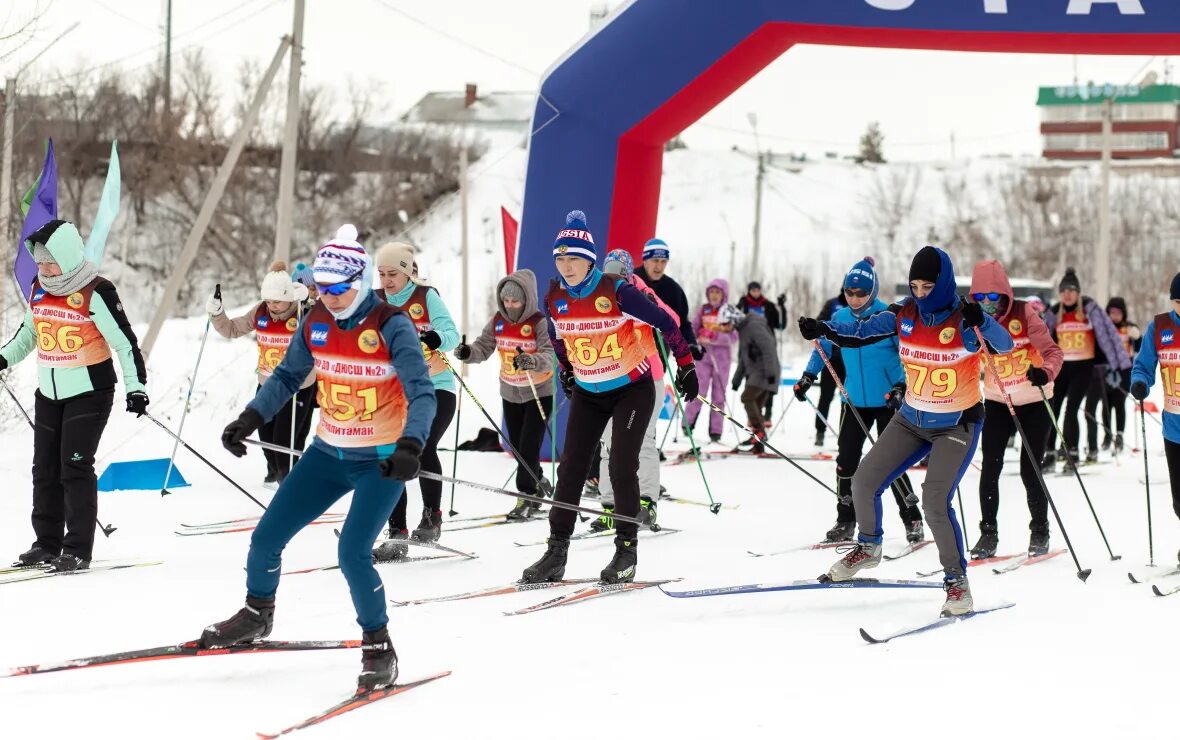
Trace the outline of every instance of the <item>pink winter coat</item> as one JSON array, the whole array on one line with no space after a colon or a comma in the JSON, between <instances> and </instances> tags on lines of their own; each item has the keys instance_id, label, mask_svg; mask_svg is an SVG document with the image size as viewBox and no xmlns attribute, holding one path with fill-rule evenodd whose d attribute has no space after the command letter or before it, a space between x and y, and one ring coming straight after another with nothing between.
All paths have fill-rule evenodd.
<instances>
[{"instance_id":1,"label":"pink winter coat","mask_svg":"<svg viewBox=\"0 0 1180 740\"><path fill-rule=\"evenodd\" d=\"M699 342L706 346L722 346L730 348L738 342L738 335L731 325L727 325L723 328L718 319L719 311L728 303L728 284L726 280L718 278L712 281L705 287L706 298L709 288L718 288L722 294L721 301L716 307L707 302L698 307L692 319L693 328Z\"/></svg>"}]
</instances>

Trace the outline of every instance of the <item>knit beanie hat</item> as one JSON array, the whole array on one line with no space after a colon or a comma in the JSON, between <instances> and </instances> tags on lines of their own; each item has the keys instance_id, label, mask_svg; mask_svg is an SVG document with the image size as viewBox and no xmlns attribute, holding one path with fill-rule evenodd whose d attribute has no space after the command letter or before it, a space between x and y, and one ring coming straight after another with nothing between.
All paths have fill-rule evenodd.
<instances>
[{"instance_id":1,"label":"knit beanie hat","mask_svg":"<svg viewBox=\"0 0 1180 740\"><path fill-rule=\"evenodd\" d=\"M415 270L415 248L411 245L400 242L389 242L379 248L376 255L376 266L394 269L413 279Z\"/></svg>"},{"instance_id":2,"label":"knit beanie hat","mask_svg":"<svg viewBox=\"0 0 1180 740\"><path fill-rule=\"evenodd\" d=\"M369 258L363 246L356 241L358 234L356 227L351 224L345 224L339 228L334 238L322 246L317 253L313 266L313 274L316 282L327 285L343 282L354 282L361 279L370 262Z\"/></svg>"},{"instance_id":3,"label":"knit beanie hat","mask_svg":"<svg viewBox=\"0 0 1180 740\"><path fill-rule=\"evenodd\" d=\"M1071 290L1080 291L1080 282L1076 273L1073 267L1067 267L1064 275L1059 284L1059 291Z\"/></svg>"},{"instance_id":4,"label":"knit beanie hat","mask_svg":"<svg viewBox=\"0 0 1180 740\"><path fill-rule=\"evenodd\" d=\"M1170 288L1170 300L1180 300L1180 273L1177 273L1172 280Z\"/></svg>"},{"instance_id":5,"label":"knit beanie hat","mask_svg":"<svg viewBox=\"0 0 1180 740\"><path fill-rule=\"evenodd\" d=\"M642 260L655 259L670 259L670 248L664 240L658 238L654 238L647 241L644 246L642 253Z\"/></svg>"},{"instance_id":6,"label":"knit beanie hat","mask_svg":"<svg viewBox=\"0 0 1180 740\"><path fill-rule=\"evenodd\" d=\"M629 278L634 272L633 258L628 251L621 249L613 249L608 252L604 260L603 272L605 273L617 275L624 278Z\"/></svg>"},{"instance_id":7,"label":"knit beanie hat","mask_svg":"<svg viewBox=\"0 0 1180 740\"><path fill-rule=\"evenodd\" d=\"M937 282L942 267L941 258L937 249L928 245L919 250L913 259L907 280L912 281L919 280L933 282Z\"/></svg>"},{"instance_id":8,"label":"knit beanie hat","mask_svg":"<svg viewBox=\"0 0 1180 740\"><path fill-rule=\"evenodd\" d=\"M296 282L300 283L309 288L315 285L315 279L312 269L304 263L296 263L295 268L292 272L291 279Z\"/></svg>"},{"instance_id":9,"label":"knit beanie hat","mask_svg":"<svg viewBox=\"0 0 1180 740\"><path fill-rule=\"evenodd\" d=\"M520 285L514 280L505 280L500 288L499 295L501 301L510 300L524 302L525 298L524 293Z\"/></svg>"},{"instance_id":10,"label":"knit beanie hat","mask_svg":"<svg viewBox=\"0 0 1180 740\"><path fill-rule=\"evenodd\" d=\"M1115 308L1119 309L1122 312L1124 320L1126 320L1127 314L1127 307L1125 299L1121 297L1117 296L1110 298L1106 306L1106 310L1108 313L1110 309Z\"/></svg>"},{"instance_id":11,"label":"knit beanie hat","mask_svg":"<svg viewBox=\"0 0 1180 740\"><path fill-rule=\"evenodd\" d=\"M760 282L756 281L752 281L748 283L747 289L747 293L755 289L761 291L762 289Z\"/></svg>"},{"instance_id":12,"label":"knit beanie hat","mask_svg":"<svg viewBox=\"0 0 1180 740\"><path fill-rule=\"evenodd\" d=\"M577 256L594 263L597 258L596 251L592 235L589 231L586 215L581 210L573 210L568 213L566 219L566 226L558 232L553 248L553 257L564 256Z\"/></svg>"},{"instance_id":13,"label":"knit beanie hat","mask_svg":"<svg viewBox=\"0 0 1180 740\"><path fill-rule=\"evenodd\" d=\"M287 271L286 263L282 261L276 261L271 265L270 270L263 279L260 290L260 298L265 301L280 301L291 302L296 299L293 289L294 285Z\"/></svg>"},{"instance_id":14,"label":"knit beanie hat","mask_svg":"<svg viewBox=\"0 0 1180 740\"><path fill-rule=\"evenodd\" d=\"M860 289L871 295L875 292L877 281L874 269L875 261L873 257L866 256L849 270L844 279L843 288Z\"/></svg>"}]
</instances>

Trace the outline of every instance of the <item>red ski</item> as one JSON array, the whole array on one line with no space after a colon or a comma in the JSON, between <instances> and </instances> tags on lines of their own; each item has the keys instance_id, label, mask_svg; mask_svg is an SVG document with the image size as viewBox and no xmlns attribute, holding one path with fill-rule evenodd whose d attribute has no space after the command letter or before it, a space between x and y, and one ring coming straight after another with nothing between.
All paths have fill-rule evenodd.
<instances>
[{"instance_id":1,"label":"red ski","mask_svg":"<svg viewBox=\"0 0 1180 740\"><path fill-rule=\"evenodd\" d=\"M594 598L657 586L682 580L678 578L658 581L643 581L609 584L597 583L578 590L572 593L557 597L535 605L511 612L505 612L506 616L520 615L588 600Z\"/></svg>"}]
</instances>

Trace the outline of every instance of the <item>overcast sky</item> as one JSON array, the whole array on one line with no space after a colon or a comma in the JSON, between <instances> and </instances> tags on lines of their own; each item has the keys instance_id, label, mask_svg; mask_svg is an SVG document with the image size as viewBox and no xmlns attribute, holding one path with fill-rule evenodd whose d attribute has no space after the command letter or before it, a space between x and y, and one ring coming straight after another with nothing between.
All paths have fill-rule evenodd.
<instances>
[{"instance_id":1,"label":"overcast sky","mask_svg":"<svg viewBox=\"0 0 1180 740\"><path fill-rule=\"evenodd\" d=\"M869 120L879 120L886 136L886 155L893 160L945 159L951 155L950 136L955 133L957 157L1001 153L1026 154L1039 152L1036 86L1070 84L1074 78L1074 56L932 52L796 46L684 134L693 148L753 147L747 113L757 112L762 148L822 155L824 151L851 152ZM305 30L305 80L339 89L343 98L349 85L377 85L387 119L396 117L429 90L460 90L467 81L483 90L536 90L541 72L587 31L590 10L599 0L309 0ZM8 74L76 20L82 24L36 64L40 74L104 65L139 71L160 62L164 0L20 0L18 14L37 4L48 7L38 29L38 39L0 67L0 76ZM232 85L239 65L250 59L265 65L281 35L290 29L293 0L173 0L174 52L203 46L225 86ZM1077 57L1078 80L1121 84L1139 81L1146 67L1164 76L1164 57ZM18 19L9 16L6 25L10 29Z\"/></svg>"}]
</instances>

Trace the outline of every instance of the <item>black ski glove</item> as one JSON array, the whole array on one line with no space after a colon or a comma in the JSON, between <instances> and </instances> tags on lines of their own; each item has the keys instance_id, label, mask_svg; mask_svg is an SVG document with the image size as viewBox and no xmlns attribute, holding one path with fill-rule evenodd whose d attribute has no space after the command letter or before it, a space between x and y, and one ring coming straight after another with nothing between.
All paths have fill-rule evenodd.
<instances>
[{"instance_id":1,"label":"black ski glove","mask_svg":"<svg viewBox=\"0 0 1180 740\"><path fill-rule=\"evenodd\" d=\"M535 370L539 367L539 359L537 355L526 353L518 347L517 352L512 361L514 368L518 370L526 370L530 371Z\"/></svg>"},{"instance_id":2,"label":"black ski glove","mask_svg":"<svg viewBox=\"0 0 1180 740\"><path fill-rule=\"evenodd\" d=\"M702 345L698 344L689 344L689 350L695 362L704 358L706 350Z\"/></svg>"},{"instance_id":3,"label":"black ski glove","mask_svg":"<svg viewBox=\"0 0 1180 740\"><path fill-rule=\"evenodd\" d=\"M904 383L898 383L892 387L885 397L886 407L895 411L900 409L905 395L906 387Z\"/></svg>"},{"instance_id":4,"label":"black ski glove","mask_svg":"<svg viewBox=\"0 0 1180 740\"><path fill-rule=\"evenodd\" d=\"M677 391L681 394L682 398L688 400L695 400L699 394L699 383L695 369L695 365L691 362L678 368L675 383Z\"/></svg>"},{"instance_id":5,"label":"black ski glove","mask_svg":"<svg viewBox=\"0 0 1180 740\"><path fill-rule=\"evenodd\" d=\"M1132 397L1139 401L1143 401L1147 397L1148 391L1146 384L1141 381L1137 381L1132 384L1130 390Z\"/></svg>"},{"instance_id":6,"label":"black ski glove","mask_svg":"<svg viewBox=\"0 0 1180 740\"><path fill-rule=\"evenodd\" d=\"M833 331L823 323L814 318L804 317L800 317L797 322L801 333L804 339L811 341L823 337L828 337Z\"/></svg>"},{"instance_id":7,"label":"black ski glove","mask_svg":"<svg viewBox=\"0 0 1180 740\"><path fill-rule=\"evenodd\" d=\"M402 437L397 440L395 451L388 457L379 463L382 476L388 478L401 481L412 480L418 476L421 468L420 457L422 450L421 444L417 440L407 437Z\"/></svg>"},{"instance_id":8,"label":"black ski glove","mask_svg":"<svg viewBox=\"0 0 1180 740\"><path fill-rule=\"evenodd\" d=\"M0 371L8 368L9 366L8 362L0 355Z\"/></svg>"},{"instance_id":9,"label":"black ski glove","mask_svg":"<svg viewBox=\"0 0 1180 740\"><path fill-rule=\"evenodd\" d=\"M971 302L964 302L961 309L963 320L963 325L968 329L974 329L982 326L984 322L984 313L981 306L977 303Z\"/></svg>"},{"instance_id":10,"label":"black ski glove","mask_svg":"<svg viewBox=\"0 0 1180 740\"><path fill-rule=\"evenodd\" d=\"M226 426L221 437L222 445L237 458L246 455L247 449L242 441L263 425L264 421L259 413L248 406L236 419Z\"/></svg>"},{"instance_id":11,"label":"black ski glove","mask_svg":"<svg viewBox=\"0 0 1180 740\"><path fill-rule=\"evenodd\" d=\"M142 416L147 413L147 408L149 403L149 399L146 393L141 391L135 391L127 394L126 399L126 410L130 413L136 414L137 418Z\"/></svg>"},{"instance_id":12,"label":"black ski glove","mask_svg":"<svg viewBox=\"0 0 1180 740\"><path fill-rule=\"evenodd\" d=\"M463 361L467 361L471 356L472 352L470 346L464 343L460 343L456 348L453 353L456 359Z\"/></svg>"},{"instance_id":13,"label":"black ski glove","mask_svg":"<svg viewBox=\"0 0 1180 740\"><path fill-rule=\"evenodd\" d=\"M441 345L442 341L441 337L435 330L430 330L420 334L420 342L425 345L428 349L433 351L438 349Z\"/></svg>"},{"instance_id":14,"label":"black ski glove","mask_svg":"<svg viewBox=\"0 0 1180 740\"><path fill-rule=\"evenodd\" d=\"M1032 385L1039 388L1047 385L1050 381L1048 374L1043 368L1037 367L1031 367L1026 374L1027 378Z\"/></svg>"},{"instance_id":15,"label":"black ski glove","mask_svg":"<svg viewBox=\"0 0 1180 740\"><path fill-rule=\"evenodd\" d=\"M807 392L818 378L810 373L804 372L793 387L794 394L796 399L801 402L805 401Z\"/></svg>"},{"instance_id":16,"label":"black ski glove","mask_svg":"<svg viewBox=\"0 0 1180 740\"><path fill-rule=\"evenodd\" d=\"M567 398L570 398L576 385L576 378L574 372L570 370L563 369L559 374L559 381Z\"/></svg>"}]
</instances>

